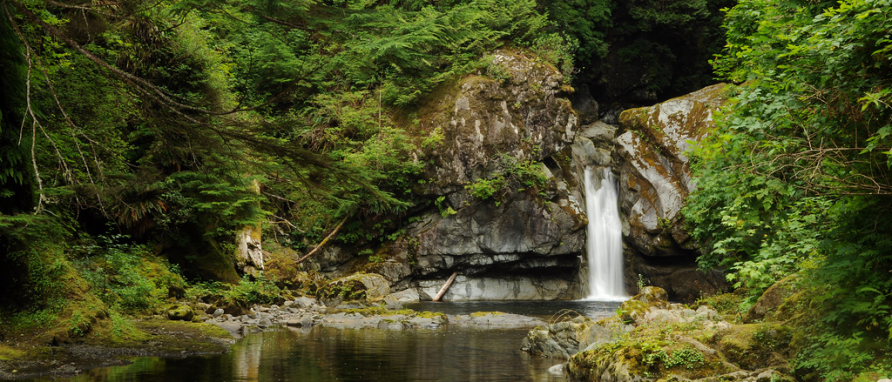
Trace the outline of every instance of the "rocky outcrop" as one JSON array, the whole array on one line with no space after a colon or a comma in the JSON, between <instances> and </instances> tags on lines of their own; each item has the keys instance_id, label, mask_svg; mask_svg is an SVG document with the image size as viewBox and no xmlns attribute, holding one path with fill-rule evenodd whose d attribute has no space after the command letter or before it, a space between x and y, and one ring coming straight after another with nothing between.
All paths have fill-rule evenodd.
<instances>
[{"instance_id":1,"label":"rocky outcrop","mask_svg":"<svg viewBox=\"0 0 892 382\"><path fill-rule=\"evenodd\" d=\"M620 116L620 125L624 132L616 140L619 147L618 153L623 159L620 171L623 189L622 208L628 220L628 235L631 243L640 253L650 256L670 256L684 253L695 248L681 222L680 211L688 194L694 189L687 154L691 141L699 141L713 123L713 112L724 103L723 93L724 85L719 84L649 107L626 110Z\"/></svg>"},{"instance_id":2,"label":"rocky outcrop","mask_svg":"<svg viewBox=\"0 0 892 382\"><path fill-rule=\"evenodd\" d=\"M428 179L432 180L428 189L431 194L444 195L463 190L468 183L490 176L502 170L499 157L510 156L520 161L531 160L538 161L556 154L573 141L577 126L577 116L565 91L562 74L553 67L521 52L503 50L495 53L487 70L477 75L470 75L436 93L418 112L421 117L420 126L422 130L442 134L443 141L428 152L431 164L428 168Z\"/></svg>"},{"instance_id":3,"label":"rocky outcrop","mask_svg":"<svg viewBox=\"0 0 892 382\"><path fill-rule=\"evenodd\" d=\"M265 267L265 261L262 246L262 222L257 222L256 224L246 225L236 233L236 251L235 255L238 268L245 274L258 275ZM251 191L260 195L260 182L256 179L252 181Z\"/></svg>"},{"instance_id":4,"label":"rocky outcrop","mask_svg":"<svg viewBox=\"0 0 892 382\"><path fill-rule=\"evenodd\" d=\"M631 328L615 319L606 319L597 321L584 316L579 316L572 319L557 322L535 328L529 332L523 341L521 349L531 355L546 358L567 359L572 355L591 347L614 341Z\"/></svg>"},{"instance_id":5,"label":"rocky outcrop","mask_svg":"<svg viewBox=\"0 0 892 382\"><path fill-rule=\"evenodd\" d=\"M618 382L672 380L685 381L761 381L784 380L789 354L784 353L791 339L789 330L779 324L731 324L713 306L703 305L693 309L685 305L669 303L666 299L668 293L660 288L648 287L643 292L623 304L614 320L618 319L630 325L625 335L591 345L570 357L566 370L572 381L614 381ZM532 337L538 328L529 333Z\"/></svg>"},{"instance_id":6,"label":"rocky outcrop","mask_svg":"<svg viewBox=\"0 0 892 382\"><path fill-rule=\"evenodd\" d=\"M616 138L622 215L625 219L623 228L628 261L626 280L633 284L640 274L652 284L665 287L673 299L691 300L701 295L719 292L725 285L720 274L699 272L694 264L697 248L684 226L681 211L687 196L694 188L687 153L692 141L699 141L713 124L713 112L724 103L724 84L718 84L653 106L627 110L620 115L620 129L624 131Z\"/></svg>"},{"instance_id":7,"label":"rocky outcrop","mask_svg":"<svg viewBox=\"0 0 892 382\"><path fill-rule=\"evenodd\" d=\"M576 114L565 94L562 75L554 68L521 52L500 51L495 53L488 69L466 77L437 91L419 110L419 128L441 138L440 142L426 149L428 181L423 192L437 199L436 207L405 228L405 235L383 251L389 260L372 266L375 272L386 274L399 287L417 287L422 294L434 295L446 277L455 271L462 275L446 296L445 300L490 299L541 299L572 298L580 296L580 286L577 281L584 244L585 217L580 206L579 195L565 180L557 162L553 159L573 142L578 128ZM472 193L467 187L494 180L491 196ZM526 185L524 180L535 180Z\"/></svg>"}]
</instances>

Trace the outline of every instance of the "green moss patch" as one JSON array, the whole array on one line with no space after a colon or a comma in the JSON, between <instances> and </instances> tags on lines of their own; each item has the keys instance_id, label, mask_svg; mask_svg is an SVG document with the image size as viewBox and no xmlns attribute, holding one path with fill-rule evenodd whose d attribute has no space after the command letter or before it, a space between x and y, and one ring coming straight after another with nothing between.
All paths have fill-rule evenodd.
<instances>
[{"instance_id":1,"label":"green moss patch","mask_svg":"<svg viewBox=\"0 0 892 382\"><path fill-rule=\"evenodd\" d=\"M0 345L0 361L7 361L16 359L21 358L27 355L26 351L18 349L8 346L4 345Z\"/></svg>"}]
</instances>

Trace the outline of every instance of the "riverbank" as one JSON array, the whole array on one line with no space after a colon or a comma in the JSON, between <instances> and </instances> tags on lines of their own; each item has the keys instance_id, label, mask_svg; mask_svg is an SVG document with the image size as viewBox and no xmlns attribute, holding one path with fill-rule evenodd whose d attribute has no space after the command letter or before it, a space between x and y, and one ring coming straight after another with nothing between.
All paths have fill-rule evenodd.
<instances>
[{"instance_id":1,"label":"riverbank","mask_svg":"<svg viewBox=\"0 0 892 382\"><path fill-rule=\"evenodd\" d=\"M152 318L133 320L133 331L129 340L114 340L108 336L97 335L85 337L81 342L65 344L46 344L34 343L32 338L23 336L0 343L0 379L8 380L29 379L37 377L58 377L75 375L89 369L128 363L128 358L147 356L170 358L181 358L224 353L235 342L235 338L228 332L218 326L197 322L176 321Z\"/></svg>"},{"instance_id":2,"label":"riverbank","mask_svg":"<svg viewBox=\"0 0 892 382\"><path fill-rule=\"evenodd\" d=\"M580 316L532 329L524 340L523 349L534 356L565 361L566 374L573 381L701 381L778 382L810 379L795 376L790 360L794 353L796 329L787 323L771 320L761 320L765 316L741 315L736 308L741 300L735 295L712 296L690 305L668 302L666 290L656 287L647 287L622 305L615 316L598 320ZM752 309L758 312L778 307L768 307L767 302Z\"/></svg>"},{"instance_id":3,"label":"riverbank","mask_svg":"<svg viewBox=\"0 0 892 382\"><path fill-rule=\"evenodd\" d=\"M299 297L279 304L255 305L240 315L225 314L221 308L210 313L194 312L184 305L173 305L168 312L170 317L185 318L174 314L179 311L188 313L189 321L166 319L157 315L133 319L133 326L127 336L111 337L101 326L78 342L59 344L39 344L22 335L18 341L8 339L0 344L0 379L13 380L40 377L60 377L77 375L89 369L126 364L134 357L184 358L226 353L237 340L253 333L284 329L308 330L315 327L337 329L371 329L395 331L417 330L434 331L452 329L488 330L527 329L547 324L542 319L523 315L499 312L478 312L467 314L448 314L408 309L389 309L385 306L358 302L342 303L331 308L311 297Z\"/></svg>"}]
</instances>

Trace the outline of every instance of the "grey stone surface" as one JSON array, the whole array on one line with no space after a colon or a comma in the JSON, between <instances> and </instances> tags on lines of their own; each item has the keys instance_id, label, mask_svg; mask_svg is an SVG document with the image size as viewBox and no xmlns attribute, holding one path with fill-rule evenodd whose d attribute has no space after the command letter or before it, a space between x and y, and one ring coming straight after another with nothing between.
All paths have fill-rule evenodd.
<instances>
[{"instance_id":1,"label":"grey stone surface","mask_svg":"<svg viewBox=\"0 0 892 382\"><path fill-rule=\"evenodd\" d=\"M616 140L620 159L621 207L628 224L627 238L629 243L639 252L648 256L676 256L695 249L683 227L680 211L688 194L694 189L687 152L691 142L700 140L713 125L713 112L724 104L724 84L719 84L649 107L627 110L620 115L620 126L624 131Z\"/></svg>"},{"instance_id":2,"label":"grey stone surface","mask_svg":"<svg viewBox=\"0 0 892 382\"><path fill-rule=\"evenodd\" d=\"M511 277L487 277L471 278L463 276L459 276L443 298L444 301L502 300L546 300L569 299L580 294L579 284L574 281L557 278ZM419 290L431 296L436 295L445 280L426 280L418 282Z\"/></svg>"}]
</instances>

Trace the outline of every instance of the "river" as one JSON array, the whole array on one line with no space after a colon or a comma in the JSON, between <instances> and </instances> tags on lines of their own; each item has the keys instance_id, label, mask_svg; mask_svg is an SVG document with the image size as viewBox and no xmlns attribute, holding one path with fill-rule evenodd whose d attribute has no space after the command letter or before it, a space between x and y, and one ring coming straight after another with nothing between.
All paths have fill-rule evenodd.
<instances>
[{"instance_id":1,"label":"river","mask_svg":"<svg viewBox=\"0 0 892 382\"><path fill-rule=\"evenodd\" d=\"M297 381L306 382L329 381L528 381L543 382L564 380L559 376L548 373L548 368L561 361L530 357L519 349L528 329L492 330L447 328L436 330L421 330L337 329L318 327L304 330L284 329L252 334L241 339L225 354L206 357L190 357L178 359L147 357L134 358L129 365L93 369L75 377L54 380L73 381L196 381ZM419 310L439 311L449 314L465 314L476 311L498 311L531 315L548 320L559 315L574 315L578 312L597 317L612 314L619 304L590 301L537 301L523 302L422 303L412 307Z\"/></svg>"}]
</instances>

